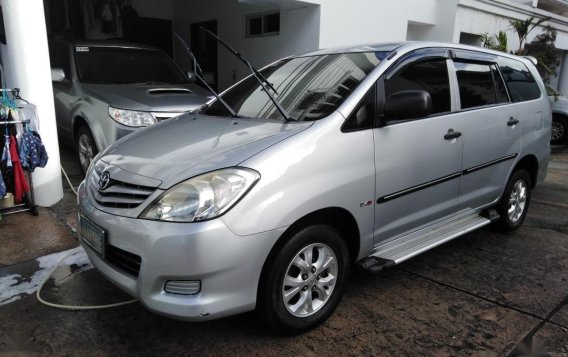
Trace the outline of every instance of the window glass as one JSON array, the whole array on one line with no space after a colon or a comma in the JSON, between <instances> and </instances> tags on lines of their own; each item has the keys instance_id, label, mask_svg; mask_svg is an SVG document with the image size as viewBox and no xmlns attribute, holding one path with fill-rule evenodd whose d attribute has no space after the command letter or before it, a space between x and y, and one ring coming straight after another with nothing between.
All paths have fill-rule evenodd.
<instances>
[{"instance_id":1,"label":"window glass","mask_svg":"<svg viewBox=\"0 0 568 357\"><path fill-rule=\"evenodd\" d=\"M493 76L490 65L486 64L463 63L455 62L456 73L457 77L459 90L460 94L461 108L464 109L483 106L492 105L497 103L496 92Z\"/></svg>"},{"instance_id":2,"label":"window glass","mask_svg":"<svg viewBox=\"0 0 568 357\"><path fill-rule=\"evenodd\" d=\"M497 66L493 65L491 65L491 69L493 74L493 78L495 83L497 95L497 102L500 103L507 103L510 101L509 100L505 85L501 76L497 68Z\"/></svg>"},{"instance_id":3,"label":"window glass","mask_svg":"<svg viewBox=\"0 0 568 357\"><path fill-rule=\"evenodd\" d=\"M356 130L367 129L373 127L374 125L376 113L376 99L377 95L376 88L375 84L368 92L353 112L345 123L342 129L344 131L352 131Z\"/></svg>"},{"instance_id":4,"label":"window glass","mask_svg":"<svg viewBox=\"0 0 568 357\"><path fill-rule=\"evenodd\" d=\"M277 13L273 14L265 15L263 19L264 20L264 24L263 32L266 33L276 33L280 31L280 13Z\"/></svg>"},{"instance_id":5,"label":"window glass","mask_svg":"<svg viewBox=\"0 0 568 357\"><path fill-rule=\"evenodd\" d=\"M262 35L262 18L263 17L259 16L258 17L254 17L248 18L248 36L257 36Z\"/></svg>"},{"instance_id":6,"label":"window glass","mask_svg":"<svg viewBox=\"0 0 568 357\"><path fill-rule=\"evenodd\" d=\"M451 110L450 87L447 67L445 59L411 63L398 71L389 79L385 81L385 98L388 99L391 95L400 91L415 90L421 90L429 93L432 100L432 114L448 112Z\"/></svg>"},{"instance_id":7,"label":"window glass","mask_svg":"<svg viewBox=\"0 0 568 357\"><path fill-rule=\"evenodd\" d=\"M499 57L497 61L507 86L513 102L518 102L536 99L540 97L540 90L533 76L526 66L521 62L516 60L503 57Z\"/></svg>"},{"instance_id":8,"label":"window glass","mask_svg":"<svg viewBox=\"0 0 568 357\"><path fill-rule=\"evenodd\" d=\"M171 83L180 84L188 82L187 78L175 63L165 53L156 50L124 47L81 47L75 46L74 50L78 74L81 81L86 83L109 84L148 83Z\"/></svg>"},{"instance_id":9,"label":"window glass","mask_svg":"<svg viewBox=\"0 0 568 357\"><path fill-rule=\"evenodd\" d=\"M356 53L317 55L284 59L264 68L260 72L272 85L278 93L271 92L293 120L304 121L317 120L327 116L337 109L356 88L363 79L373 70L388 53L382 52L369 52L365 53ZM234 109L239 116L277 120L281 120L282 116L259 83L252 75L222 94L222 98ZM202 114L214 116L227 116L227 111L219 101L215 101L203 109Z\"/></svg>"},{"instance_id":10,"label":"window glass","mask_svg":"<svg viewBox=\"0 0 568 357\"><path fill-rule=\"evenodd\" d=\"M68 80L70 77L70 67L68 49L66 45L59 43L50 43L49 49L50 57L50 62L51 68L59 68L63 69L66 77Z\"/></svg>"},{"instance_id":11,"label":"window glass","mask_svg":"<svg viewBox=\"0 0 568 357\"><path fill-rule=\"evenodd\" d=\"M273 13L247 16L246 20L246 36L249 37L261 36L278 35L280 30L280 12Z\"/></svg>"}]
</instances>

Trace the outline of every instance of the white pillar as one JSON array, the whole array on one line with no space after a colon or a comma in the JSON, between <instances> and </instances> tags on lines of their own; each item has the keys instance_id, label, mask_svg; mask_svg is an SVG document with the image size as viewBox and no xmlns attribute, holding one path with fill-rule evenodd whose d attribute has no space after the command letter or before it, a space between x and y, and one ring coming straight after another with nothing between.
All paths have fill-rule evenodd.
<instances>
[{"instance_id":1,"label":"white pillar","mask_svg":"<svg viewBox=\"0 0 568 357\"><path fill-rule=\"evenodd\" d=\"M563 58L561 62L560 68L556 70L559 72L558 78L558 84L557 88L560 93L564 95L568 95L568 51L563 51L564 53Z\"/></svg>"},{"instance_id":2,"label":"white pillar","mask_svg":"<svg viewBox=\"0 0 568 357\"><path fill-rule=\"evenodd\" d=\"M8 63L12 64L12 68L5 68L5 72L10 70L13 83L8 83L8 87L17 87L21 89L21 96L37 106L40 128L40 134L49 157L48 163L45 168L37 168L33 174L33 182L36 204L40 206L50 206L58 202L63 196L60 160L54 108L49 56L43 0L1 0L7 46Z\"/></svg>"}]
</instances>

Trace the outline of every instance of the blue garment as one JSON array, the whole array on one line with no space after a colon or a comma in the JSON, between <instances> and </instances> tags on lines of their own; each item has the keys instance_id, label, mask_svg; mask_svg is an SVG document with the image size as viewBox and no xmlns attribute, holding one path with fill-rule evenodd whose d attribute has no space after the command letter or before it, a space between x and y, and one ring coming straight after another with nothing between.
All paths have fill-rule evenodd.
<instances>
[{"instance_id":1,"label":"blue garment","mask_svg":"<svg viewBox=\"0 0 568 357\"><path fill-rule=\"evenodd\" d=\"M22 136L20 141L19 144L19 152L18 154L20 158L21 164L23 169L29 169L29 162L28 158L29 154L29 150L28 146L29 140L26 140L27 132L26 130Z\"/></svg>"},{"instance_id":2,"label":"blue garment","mask_svg":"<svg viewBox=\"0 0 568 357\"><path fill-rule=\"evenodd\" d=\"M23 167L32 172L38 167L45 167L48 160L48 156L40 136L37 132L33 131L26 131L22 137L22 143L20 149L20 159Z\"/></svg>"},{"instance_id":3,"label":"blue garment","mask_svg":"<svg viewBox=\"0 0 568 357\"><path fill-rule=\"evenodd\" d=\"M4 197L6 193L6 187L2 177L2 173L0 171L0 198Z\"/></svg>"}]
</instances>

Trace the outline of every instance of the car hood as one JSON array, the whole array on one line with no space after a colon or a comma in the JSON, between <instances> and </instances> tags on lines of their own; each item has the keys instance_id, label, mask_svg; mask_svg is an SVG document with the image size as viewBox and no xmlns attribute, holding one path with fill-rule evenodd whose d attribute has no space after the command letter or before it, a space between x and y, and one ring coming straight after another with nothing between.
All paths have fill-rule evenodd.
<instances>
[{"instance_id":1,"label":"car hood","mask_svg":"<svg viewBox=\"0 0 568 357\"><path fill-rule=\"evenodd\" d=\"M170 84L87 84L83 83L82 86L85 90L92 93L108 102L111 106L122 109L157 112L183 112L194 109L207 101L207 92L199 86L192 84L182 84L180 85Z\"/></svg>"},{"instance_id":2,"label":"car hood","mask_svg":"<svg viewBox=\"0 0 568 357\"><path fill-rule=\"evenodd\" d=\"M221 168L235 166L255 154L272 145L309 127L313 122L291 123L249 119L204 116L187 114L146 128L123 138L107 149L101 158L106 164L116 166L123 170L161 181L160 187L166 189L181 181L199 174Z\"/></svg>"}]
</instances>

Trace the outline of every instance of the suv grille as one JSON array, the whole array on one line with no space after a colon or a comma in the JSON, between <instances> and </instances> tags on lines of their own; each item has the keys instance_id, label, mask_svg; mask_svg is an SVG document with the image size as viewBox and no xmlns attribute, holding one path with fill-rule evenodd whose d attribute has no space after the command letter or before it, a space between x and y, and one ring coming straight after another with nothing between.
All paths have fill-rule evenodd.
<instances>
[{"instance_id":1,"label":"suv grille","mask_svg":"<svg viewBox=\"0 0 568 357\"><path fill-rule=\"evenodd\" d=\"M105 251L105 260L112 264L117 268L130 275L137 279L139 274L141 263L141 257L118 248L107 244Z\"/></svg>"},{"instance_id":2,"label":"suv grille","mask_svg":"<svg viewBox=\"0 0 568 357\"><path fill-rule=\"evenodd\" d=\"M145 201L155 190L154 188L150 187L137 185L111 179L107 187L102 191L98 189L98 185L100 174L94 170L93 171L89 178L88 185L90 193L96 202L101 206L117 208L135 208Z\"/></svg>"}]
</instances>

